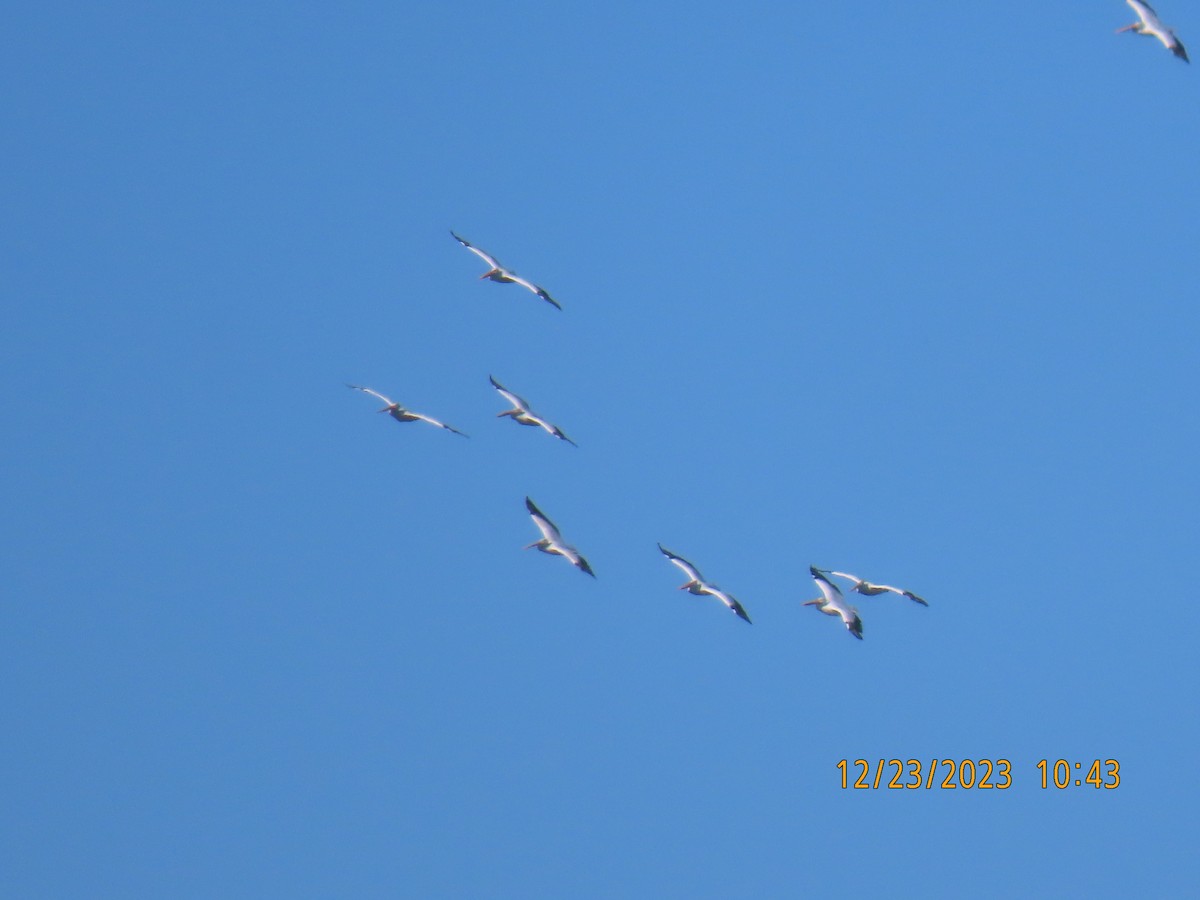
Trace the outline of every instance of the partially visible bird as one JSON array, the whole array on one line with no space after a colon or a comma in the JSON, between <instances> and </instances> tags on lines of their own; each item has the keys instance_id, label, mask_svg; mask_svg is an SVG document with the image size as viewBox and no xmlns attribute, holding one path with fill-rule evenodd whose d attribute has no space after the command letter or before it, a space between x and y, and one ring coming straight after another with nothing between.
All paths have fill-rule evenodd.
<instances>
[{"instance_id":1,"label":"partially visible bird","mask_svg":"<svg viewBox=\"0 0 1200 900\"><path fill-rule=\"evenodd\" d=\"M1190 62L1185 48L1172 29L1164 25L1152 7L1141 0L1125 0L1139 17L1139 21L1117 29L1117 33L1132 31L1138 34L1155 37L1177 57L1186 62Z\"/></svg>"},{"instance_id":2,"label":"partially visible bird","mask_svg":"<svg viewBox=\"0 0 1200 900\"><path fill-rule=\"evenodd\" d=\"M588 562L575 548L564 541L559 530L538 508L529 497L525 497L526 506L535 524L543 535L542 539L528 545L522 549L536 548L545 553L563 556L573 565L594 578L594 573Z\"/></svg>"},{"instance_id":3,"label":"partially visible bird","mask_svg":"<svg viewBox=\"0 0 1200 900\"><path fill-rule=\"evenodd\" d=\"M516 283L526 288L547 302L561 310L561 305L549 295L546 290L524 278L520 277L513 271L505 267L494 257L464 239L451 230L451 233L455 240L482 259L489 265L490 269L479 277L501 283Z\"/></svg>"},{"instance_id":4,"label":"partially visible bird","mask_svg":"<svg viewBox=\"0 0 1200 900\"><path fill-rule=\"evenodd\" d=\"M347 387L364 392L377 398L387 404L376 412L387 412L391 417L400 422L408 422L420 420L468 438L465 433L449 425L425 415L411 411L391 399L372 389L347 383Z\"/></svg>"},{"instance_id":5,"label":"partially visible bird","mask_svg":"<svg viewBox=\"0 0 1200 900\"><path fill-rule=\"evenodd\" d=\"M696 567L685 559L666 549L659 543L658 548L664 556L681 569L689 579L685 584L679 586L679 590L685 590L694 595L709 595L717 598L739 617L748 623L752 623L743 606L731 595L705 580Z\"/></svg>"},{"instance_id":6,"label":"partially visible bird","mask_svg":"<svg viewBox=\"0 0 1200 900\"><path fill-rule=\"evenodd\" d=\"M493 387L511 403L514 404L514 408L498 413L498 417L510 416L517 423L528 426L539 426L552 435L575 446L579 446L563 433L561 429L539 416L531 410L528 403L518 395L503 387L493 376L489 375L489 379Z\"/></svg>"},{"instance_id":7,"label":"partially visible bird","mask_svg":"<svg viewBox=\"0 0 1200 900\"><path fill-rule=\"evenodd\" d=\"M865 595L872 596L887 592L892 592L906 597L921 605L928 607L928 602L913 592L888 585L874 584L851 574L830 570L829 574L854 581L851 590Z\"/></svg>"},{"instance_id":8,"label":"partially visible bird","mask_svg":"<svg viewBox=\"0 0 1200 900\"><path fill-rule=\"evenodd\" d=\"M861 641L863 628L861 619L856 609L846 603L840 589L826 578L823 572L814 566L810 566L810 572L824 597L805 602L804 606L814 605L824 614L840 616L850 634Z\"/></svg>"}]
</instances>

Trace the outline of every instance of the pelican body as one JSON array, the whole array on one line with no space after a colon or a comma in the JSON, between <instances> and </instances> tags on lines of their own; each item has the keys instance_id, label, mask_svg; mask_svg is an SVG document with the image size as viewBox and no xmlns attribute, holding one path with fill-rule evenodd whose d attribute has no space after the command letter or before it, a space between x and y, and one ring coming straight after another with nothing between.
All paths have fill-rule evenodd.
<instances>
[{"instance_id":1,"label":"pelican body","mask_svg":"<svg viewBox=\"0 0 1200 900\"><path fill-rule=\"evenodd\" d=\"M840 616L846 628L853 637L862 640L863 625L857 610L846 602L839 588L827 579L822 571L810 565L810 573L824 597L805 602L803 606L815 606L823 614Z\"/></svg>"},{"instance_id":2,"label":"pelican body","mask_svg":"<svg viewBox=\"0 0 1200 900\"><path fill-rule=\"evenodd\" d=\"M752 624L748 615L740 603L731 595L705 580L696 567L685 559L664 548L659 542L658 548L662 554L683 571L689 580L685 583L678 586L678 590L686 590L693 595L700 596L706 595L715 597L740 618L746 622Z\"/></svg>"},{"instance_id":3,"label":"pelican body","mask_svg":"<svg viewBox=\"0 0 1200 900\"><path fill-rule=\"evenodd\" d=\"M575 548L564 541L559 530L538 508L529 497L525 497L526 507L535 524L543 536L540 540L528 545L523 549L535 548L545 553L563 556L573 565L594 578L596 577L588 562Z\"/></svg>"},{"instance_id":4,"label":"pelican body","mask_svg":"<svg viewBox=\"0 0 1200 900\"><path fill-rule=\"evenodd\" d=\"M561 306L545 289L522 277L504 266L493 256L472 244L451 230L452 237L462 245L487 263L489 270L480 275L480 279L486 279L499 283L513 283L521 285L555 307L561 310Z\"/></svg>"},{"instance_id":5,"label":"pelican body","mask_svg":"<svg viewBox=\"0 0 1200 900\"><path fill-rule=\"evenodd\" d=\"M1190 62L1185 48L1172 29L1164 25L1152 7L1141 0L1125 0L1139 17L1139 21L1117 29L1117 33L1129 31L1142 35L1151 36L1157 39L1177 57L1186 62Z\"/></svg>"}]
</instances>

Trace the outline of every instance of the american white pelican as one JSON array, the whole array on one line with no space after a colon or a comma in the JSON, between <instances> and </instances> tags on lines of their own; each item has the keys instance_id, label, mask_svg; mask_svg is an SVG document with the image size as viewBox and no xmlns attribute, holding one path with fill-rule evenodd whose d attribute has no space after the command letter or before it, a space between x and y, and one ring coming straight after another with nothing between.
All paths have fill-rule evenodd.
<instances>
[{"instance_id":1,"label":"american white pelican","mask_svg":"<svg viewBox=\"0 0 1200 900\"><path fill-rule=\"evenodd\" d=\"M852 590L865 595L872 596L887 592L892 592L906 597L923 606L929 606L927 601L910 591L888 585L874 584L851 574L831 570L829 574L853 581Z\"/></svg>"},{"instance_id":2,"label":"american white pelican","mask_svg":"<svg viewBox=\"0 0 1200 900\"><path fill-rule=\"evenodd\" d=\"M695 595L709 595L717 598L739 617L748 623L752 622L743 607L734 597L712 584L705 581L696 567L688 561L666 549L659 542L658 547L662 554L682 570L690 580L684 584L679 586L679 590L686 590Z\"/></svg>"},{"instance_id":3,"label":"american white pelican","mask_svg":"<svg viewBox=\"0 0 1200 900\"><path fill-rule=\"evenodd\" d=\"M542 539L528 545L524 549L536 548L546 553L560 555L564 557L575 566L594 578L594 573L587 561L575 548L565 543L558 529L537 507L530 498L526 497L526 506L535 524L543 535Z\"/></svg>"},{"instance_id":4,"label":"american white pelican","mask_svg":"<svg viewBox=\"0 0 1200 900\"><path fill-rule=\"evenodd\" d=\"M516 283L526 288L547 302L561 310L561 305L555 300L541 287L517 275L511 270L506 268L494 257L459 236L451 230L452 236L462 245L485 261L490 267L489 271L478 277L501 283Z\"/></svg>"},{"instance_id":5,"label":"american white pelican","mask_svg":"<svg viewBox=\"0 0 1200 900\"><path fill-rule=\"evenodd\" d=\"M387 412L391 417L400 422L408 422L420 420L468 438L468 435L449 425L425 415L414 412L405 408L391 399L372 389L347 383L347 387L361 391L377 398L387 404L377 412Z\"/></svg>"},{"instance_id":6,"label":"american white pelican","mask_svg":"<svg viewBox=\"0 0 1200 900\"><path fill-rule=\"evenodd\" d=\"M1140 21L1117 29L1117 33L1132 31L1138 34L1152 36L1156 38L1177 57L1186 62L1190 62L1185 48L1172 29L1163 24L1152 7L1140 0L1125 0L1138 16Z\"/></svg>"},{"instance_id":7,"label":"american white pelican","mask_svg":"<svg viewBox=\"0 0 1200 900\"><path fill-rule=\"evenodd\" d=\"M839 615L850 634L861 641L863 628L862 622L855 608L846 603L840 589L826 578L821 570L814 566L810 566L810 572L822 593L824 597L805 602L803 606L816 605L819 611L828 615Z\"/></svg>"},{"instance_id":8,"label":"american white pelican","mask_svg":"<svg viewBox=\"0 0 1200 900\"><path fill-rule=\"evenodd\" d=\"M539 426L552 435L575 446L579 446L563 433L561 429L534 413L523 398L503 387L493 376L489 375L489 379L493 387L511 403L515 408L498 413L497 417L511 416L514 421L522 425L531 426Z\"/></svg>"}]
</instances>

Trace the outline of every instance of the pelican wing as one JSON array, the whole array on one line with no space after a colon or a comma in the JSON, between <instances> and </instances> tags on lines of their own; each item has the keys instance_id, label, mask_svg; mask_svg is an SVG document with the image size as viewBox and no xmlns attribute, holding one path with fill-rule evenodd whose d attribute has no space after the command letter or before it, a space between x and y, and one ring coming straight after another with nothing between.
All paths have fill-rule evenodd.
<instances>
[{"instance_id":1,"label":"pelican wing","mask_svg":"<svg viewBox=\"0 0 1200 900\"><path fill-rule=\"evenodd\" d=\"M717 598L739 617L748 623L752 624L750 619L744 608L733 596L720 589L710 585L705 584L701 587L703 592Z\"/></svg>"},{"instance_id":2,"label":"pelican wing","mask_svg":"<svg viewBox=\"0 0 1200 900\"><path fill-rule=\"evenodd\" d=\"M589 575L595 578L595 574L587 560L572 547L565 547L564 555L579 569Z\"/></svg>"},{"instance_id":3,"label":"pelican wing","mask_svg":"<svg viewBox=\"0 0 1200 900\"><path fill-rule=\"evenodd\" d=\"M500 269L504 269L503 265L493 256L482 250L461 237L451 230L450 232L456 241L485 261L491 268Z\"/></svg>"},{"instance_id":4,"label":"pelican wing","mask_svg":"<svg viewBox=\"0 0 1200 900\"><path fill-rule=\"evenodd\" d=\"M399 406L399 404L382 394L370 388L350 384L346 384L347 387L361 391L377 398L389 406Z\"/></svg>"},{"instance_id":5,"label":"pelican wing","mask_svg":"<svg viewBox=\"0 0 1200 900\"><path fill-rule=\"evenodd\" d=\"M536 421L542 427L555 437L572 445L578 447L575 441L568 437L559 427L540 418L535 416Z\"/></svg>"},{"instance_id":6,"label":"pelican wing","mask_svg":"<svg viewBox=\"0 0 1200 900\"><path fill-rule=\"evenodd\" d=\"M1147 26L1153 28L1161 28L1162 24L1153 8L1149 4L1145 3L1140 0L1126 0L1127 3Z\"/></svg>"},{"instance_id":7,"label":"pelican wing","mask_svg":"<svg viewBox=\"0 0 1200 900\"><path fill-rule=\"evenodd\" d=\"M530 498L526 496L526 506L535 524L542 533L544 538L554 544L563 546L561 534L557 528L537 507Z\"/></svg>"},{"instance_id":8,"label":"pelican wing","mask_svg":"<svg viewBox=\"0 0 1200 900\"><path fill-rule=\"evenodd\" d=\"M493 376L489 375L490 382L497 391L517 407L524 411L529 412L529 405L523 398L503 387Z\"/></svg>"},{"instance_id":9,"label":"pelican wing","mask_svg":"<svg viewBox=\"0 0 1200 900\"><path fill-rule=\"evenodd\" d=\"M416 418L438 427L460 435L466 437L470 436L447 424L426 415L409 410L408 413Z\"/></svg>"},{"instance_id":10,"label":"pelican wing","mask_svg":"<svg viewBox=\"0 0 1200 900\"><path fill-rule=\"evenodd\" d=\"M837 606L844 605L844 601L842 593L839 588L825 577L825 573L814 566L810 566L810 572L814 580L824 596L827 603Z\"/></svg>"},{"instance_id":11,"label":"pelican wing","mask_svg":"<svg viewBox=\"0 0 1200 900\"><path fill-rule=\"evenodd\" d=\"M846 579L855 582L856 585L865 583L863 579L849 573L830 570L828 574Z\"/></svg>"},{"instance_id":12,"label":"pelican wing","mask_svg":"<svg viewBox=\"0 0 1200 900\"><path fill-rule=\"evenodd\" d=\"M550 296L546 290L524 278L517 275L510 271L507 273L513 283L519 284L532 292L542 299L561 310L562 308L560 304Z\"/></svg>"},{"instance_id":13,"label":"pelican wing","mask_svg":"<svg viewBox=\"0 0 1200 900\"><path fill-rule=\"evenodd\" d=\"M539 426L553 436L569 443L574 446L578 446L574 441L565 435L560 428L531 411L527 411L528 418L535 424Z\"/></svg>"},{"instance_id":14,"label":"pelican wing","mask_svg":"<svg viewBox=\"0 0 1200 900\"><path fill-rule=\"evenodd\" d=\"M928 606L928 602L914 593L905 589L885 584L871 584L870 586L880 591L892 592L910 599L924 606Z\"/></svg>"},{"instance_id":15,"label":"pelican wing","mask_svg":"<svg viewBox=\"0 0 1200 900\"><path fill-rule=\"evenodd\" d=\"M704 583L703 577L697 568L685 559L673 553L665 548L659 542L658 547L663 555L682 570L689 579L689 581L695 581Z\"/></svg>"},{"instance_id":16,"label":"pelican wing","mask_svg":"<svg viewBox=\"0 0 1200 900\"><path fill-rule=\"evenodd\" d=\"M840 605L837 610L850 634L859 640L863 640L863 628L861 619L855 610L844 605Z\"/></svg>"},{"instance_id":17,"label":"pelican wing","mask_svg":"<svg viewBox=\"0 0 1200 900\"><path fill-rule=\"evenodd\" d=\"M1190 64L1188 56L1183 44L1172 32L1171 35L1172 44L1166 44L1175 56Z\"/></svg>"}]
</instances>

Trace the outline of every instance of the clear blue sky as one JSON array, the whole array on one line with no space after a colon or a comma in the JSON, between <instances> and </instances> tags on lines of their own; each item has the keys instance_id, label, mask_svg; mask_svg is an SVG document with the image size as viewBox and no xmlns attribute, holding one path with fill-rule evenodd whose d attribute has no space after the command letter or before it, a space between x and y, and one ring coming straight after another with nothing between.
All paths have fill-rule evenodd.
<instances>
[{"instance_id":1,"label":"clear blue sky","mask_svg":"<svg viewBox=\"0 0 1200 900\"><path fill-rule=\"evenodd\" d=\"M468 3L27 4L10 12L3 34L2 495L0 894L13 897L704 897L921 893L1164 895L1196 886L1196 516L1199 74L1150 39L1112 32L1133 18L1120 0L1077 4ZM853 758L1011 759L1010 790L842 791L836 763ZM930 601L859 597L865 641L800 603L815 596L810 563L912 588ZM1120 789L1040 789L1040 759L1120 760ZM754 626L683 592L657 541L687 557L746 606ZM592 562L597 580L532 550L529 494ZM562 313L521 289L478 280L482 265L448 236L451 227L552 292ZM580 444L578 449L504 419L489 374L525 396ZM344 382L368 385L469 432L471 439L388 419ZM1200 48L1200 11L1181 0L1160 0L1162 17Z\"/></svg>"}]
</instances>

